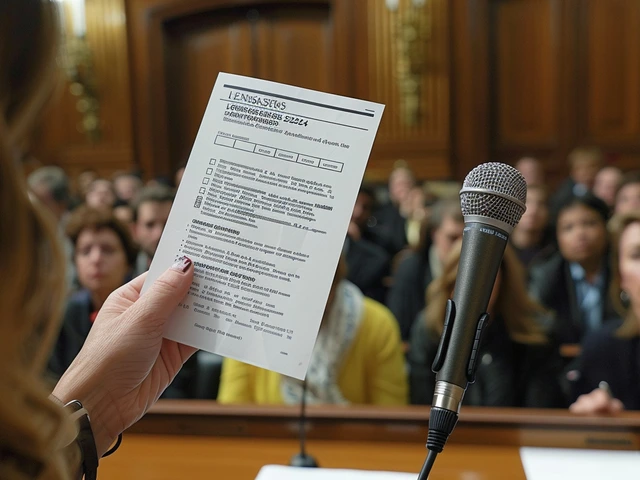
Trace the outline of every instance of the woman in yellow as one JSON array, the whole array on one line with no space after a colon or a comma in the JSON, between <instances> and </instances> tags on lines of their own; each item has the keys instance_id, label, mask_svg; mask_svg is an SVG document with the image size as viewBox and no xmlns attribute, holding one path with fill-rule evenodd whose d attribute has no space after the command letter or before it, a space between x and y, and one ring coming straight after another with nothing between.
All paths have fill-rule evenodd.
<instances>
[{"instance_id":1,"label":"woman in yellow","mask_svg":"<svg viewBox=\"0 0 640 480\"><path fill-rule=\"evenodd\" d=\"M335 276L306 378L308 403L323 404L356 404L405 405L408 400L408 386L403 352L397 323L388 309L379 303L366 297L352 284L345 279L346 267L342 258ZM301 400L302 382L283 375L229 359L224 359L218 402L224 403L285 404L297 404Z\"/></svg>"}]
</instances>

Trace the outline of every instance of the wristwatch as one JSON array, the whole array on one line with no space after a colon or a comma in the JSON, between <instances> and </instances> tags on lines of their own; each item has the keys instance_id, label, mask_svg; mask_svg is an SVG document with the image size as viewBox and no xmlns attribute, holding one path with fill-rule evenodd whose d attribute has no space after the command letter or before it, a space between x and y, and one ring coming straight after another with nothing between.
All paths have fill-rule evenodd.
<instances>
[{"instance_id":1,"label":"wristwatch","mask_svg":"<svg viewBox=\"0 0 640 480\"><path fill-rule=\"evenodd\" d=\"M80 478L84 477L85 480L96 480L99 461L95 441L91 427L88 413L79 400L72 400L64 406L69 412L72 420L77 421L79 429L76 441L80 450L82 458L82 470Z\"/></svg>"}]
</instances>

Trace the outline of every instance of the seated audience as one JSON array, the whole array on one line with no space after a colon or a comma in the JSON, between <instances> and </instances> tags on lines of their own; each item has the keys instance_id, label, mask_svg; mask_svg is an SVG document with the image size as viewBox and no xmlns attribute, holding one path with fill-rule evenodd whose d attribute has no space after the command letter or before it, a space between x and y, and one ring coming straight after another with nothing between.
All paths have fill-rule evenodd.
<instances>
[{"instance_id":1,"label":"seated audience","mask_svg":"<svg viewBox=\"0 0 640 480\"><path fill-rule=\"evenodd\" d=\"M564 344L579 344L585 333L597 329L609 318L612 308L606 294L610 278L608 264L608 243L606 225L609 209L603 201L591 194L587 194L571 197L559 210L556 225L556 238L559 251L536 263L530 267L530 293L547 308L556 312L556 332L558 340Z\"/></svg>"},{"instance_id":2,"label":"seated audience","mask_svg":"<svg viewBox=\"0 0 640 480\"><path fill-rule=\"evenodd\" d=\"M433 279L439 276L444 261L447 257L453 244L462 236L464 225L459 199L444 199L436 203L432 209L427 230L423 235L422 245L403 259L398 266L394 279L387 298L387 305L399 323L403 341L408 341L412 326L418 313L425 307L425 291Z\"/></svg>"},{"instance_id":3,"label":"seated audience","mask_svg":"<svg viewBox=\"0 0 640 480\"><path fill-rule=\"evenodd\" d=\"M133 202L134 216L133 220L134 226L134 238L140 249L136 263L134 277L148 270L159 243L163 231L168 219L175 195L171 188L159 185L143 188Z\"/></svg>"},{"instance_id":4,"label":"seated audience","mask_svg":"<svg viewBox=\"0 0 640 480\"><path fill-rule=\"evenodd\" d=\"M401 214L406 219L405 224L405 233L408 246L415 249L419 244L421 237L423 225L427 217L427 199L425 191L422 186L417 185L410 190L401 206Z\"/></svg>"},{"instance_id":5,"label":"seated audience","mask_svg":"<svg viewBox=\"0 0 640 480\"><path fill-rule=\"evenodd\" d=\"M113 182L113 188L118 201L127 203L131 203L135 198L137 196L143 185L141 178L133 173L122 172L114 175L112 182Z\"/></svg>"},{"instance_id":6,"label":"seated audience","mask_svg":"<svg viewBox=\"0 0 640 480\"><path fill-rule=\"evenodd\" d=\"M114 192L112 183L110 181L103 179L97 179L90 184L85 198L85 202L88 207L96 209L111 210L116 202L116 197Z\"/></svg>"},{"instance_id":7,"label":"seated audience","mask_svg":"<svg viewBox=\"0 0 640 480\"><path fill-rule=\"evenodd\" d=\"M519 159L514 166L521 174L525 180L528 186L533 185L545 185L544 170L542 163L536 158L532 156L526 156Z\"/></svg>"},{"instance_id":8,"label":"seated audience","mask_svg":"<svg viewBox=\"0 0 640 480\"><path fill-rule=\"evenodd\" d=\"M617 189L615 197L615 214L619 214L630 213L640 211L640 171L634 171L624 175Z\"/></svg>"},{"instance_id":9,"label":"seated audience","mask_svg":"<svg viewBox=\"0 0 640 480\"><path fill-rule=\"evenodd\" d=\"M615 200L616 192L623 176L622 172L619 168L612 166L608 166L601 169L597 174L595 178L593 190L594 195L595 195L601 199L613 210Z\"/></svg>"},{"instance_id":10,"label":"seated audience","mask_svg":"<svg viewBox=\"0 0 640 480\"><path fill-rule=\"evenodd\" d=\"M50 361L50 370L59 377L67 369L82 347L95 318L106 299L112 292L130 279L137 252L127 228L118 221L109 211L92 209L85 206L77 208L70 217L67 227L67 233L74 245L74 260L78 278L81 289L70 297L67 302L61 331Z\"/></svg>"},{"instance_id":11,"label":"seated audience","mask_svg":"<svg viewBox=\"0 0 640 480\"><path fill-rule=\"evenodd\" d=\"M526 209L520 221L514 229L510 237L511 244L513 245L518 257L525 267L528 267L531 262L543 251L549 246L549 237L550 235L548 227L549 214L545 187L538 185L532 185L527 188Z\"/></svg>"},{"instance_id":12,"label":"seated audience","mask_svg":"<svg viewBox=\"0 0 640 480\"><path fill-rule=\"evenodd\" d=\"M566 407L566 402L560 386L562 363L557 347L545 333L544 323L548 321L548 313L527 295L523 269L512 248L508 244L491 296L487 310L491 319L484 332L475 382L468 387L464 400L466 405L485 406L550 408ZM409 354L411 404L431 404L437 377L431 368L435 358L443 328L447 299L452 298L461 252L461 241L458 241L451 250L440 276L432 282L427 291L427 308L419 316L412 329Z\"/></svg>"},{"instance_id":13,"label":"seated audience","mask_svg":"<svg viewBox=\"0 0 640 480\"><path fill-rule=\"evenodd\" d=\"M354 207L343 250L348 270L347 279L356 285L365 295L383 303L386 295L386 288L383 280L389 275L390 259L386 250L369 239L368 235L367 222L371 215L373 204L374 194L372 189L366 185L362 185L358 194Z\"/></svg>"},{"instance_id":14,"label":"seated audience","mask_svg":"<svg viewBox=\"0 0 640 480\"><path fill-rule=\"evenodd\" d=\"M599 414L614 413L623 409L640 410L640 210L613 218L610 225L613 251L611 297L622 320L617 320L590 334L585 338L580 359L575 387L576 394L582 394L571 407L571 411L578 413ZM606 382L608 388L598 388L601 382Z\"/></svg>"},{"instance_id":15,"label":"seated audience","mask_svg":"<svg viewBox=\"0 0 640 480\"><path fill-rule=\"evenodd\" d=\"M356 286L344 279L346 266L342 259L337 269L307 373L307 401L311 404L353 404L402 405L407 403L408 391L403 352L397 325L390 312L381 304L363 296ZM302 382L292 378L227 358L223 365L218 401L222 403L297 404L301 401Z\"/></svg>"},{"instance_id":16,"label":"seated audience","mask_svg":"<svg viewBox=\"0 0 640 480\"><path fill-rule=\"evenodd\" d=\"M133 238L135 233L134 228L134 209L130 204L120 200L118 200L113 208L113 215L122 223L128 227Z\"/></svg>"},{"instance_id":17,"label":"seated audience","mask_svg":"<svg viewBox=\"0 0 640 480\"><path fill-rule=\"evenodd\" d=\"M570 167L570 176L566 180L553 195L550 200L551 221L555 222L558 211L571 197L584 194L592 190L596 176L603 163L603 156L601 151L596 148L576 148L569 154L568 159Z\"/></svg>"}]
</instances>

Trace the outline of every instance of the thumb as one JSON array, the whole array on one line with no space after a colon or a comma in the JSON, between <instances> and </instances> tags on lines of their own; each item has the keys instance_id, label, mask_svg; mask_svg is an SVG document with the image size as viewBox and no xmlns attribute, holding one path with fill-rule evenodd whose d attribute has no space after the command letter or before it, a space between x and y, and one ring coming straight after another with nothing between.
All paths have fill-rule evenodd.
<instances>
[{"instance_id":1,"label":"thumb","mask_svg":"<svg viewBox=\"0 0 640 480\"><path fill-rule=\"evenodd\" d=\"M190 258L183 256L171 267L164 272L132 306L129 312L132 318L139 321L164 324L164 322L177 306L180 301L184 298L188 291L193 279L193 264Z\"/></svg>"}]
</instances>

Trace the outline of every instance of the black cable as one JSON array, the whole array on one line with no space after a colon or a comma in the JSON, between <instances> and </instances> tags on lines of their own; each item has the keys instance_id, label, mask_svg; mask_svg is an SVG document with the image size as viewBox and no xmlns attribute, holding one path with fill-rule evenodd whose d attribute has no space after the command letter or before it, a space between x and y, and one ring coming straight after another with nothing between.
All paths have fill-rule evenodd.
<instances>
[{"instance_id":1,"label":"black cable","mask_svg":"<svg viewBox=\"0 0 640 480\"><path fill-rule=\"evenodd\" d=\"M436 458L438 453L433 450L429 450L427 456L420 472L417 480L428 480L428 478Z\"/></svg>"}]
</instances>

